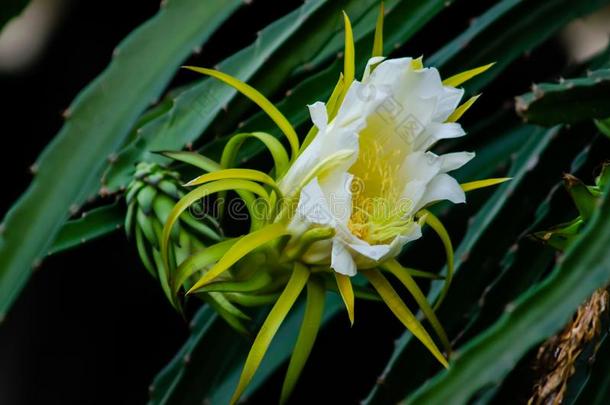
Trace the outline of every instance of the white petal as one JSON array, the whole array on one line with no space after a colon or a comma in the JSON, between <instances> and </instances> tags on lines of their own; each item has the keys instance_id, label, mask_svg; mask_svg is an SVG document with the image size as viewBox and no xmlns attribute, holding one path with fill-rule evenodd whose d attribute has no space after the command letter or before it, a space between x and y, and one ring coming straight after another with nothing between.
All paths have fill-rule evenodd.
<instances>
[{"instance_id":1,"label":"white petal","mask_svg":"<svg viewBox=\"0 0 610 405\"><path fill-rule=\"evenodd\" d=\"M323 132L326 128L328 123L328 116L326 107L324 103L318 101L312 105L308 105L309 110L312 121L317 128Z\"/></svg>"},{"instance_id":2,"label":"white petal","mask_svg":"<svg viewBox=\"0 0 610 405\"><path fill-rule=\"evenodd\" d=\"M352 174L345 172L335 172L319 180L321 189L328 198L328 203L330 211L337 222L343 224L347 225L352 212L352 198L351 185L353 178Z\"/></svg>"},{"instance_id":3,"label":"white petal","mask_svg":"<svg viewBox=\"0 0 610 405\"><path fill-rule=\"evenodd\" d=\"M410 215L425 204L419 204L426 191L427 182L422 181L418 180L412 180L406 184L401 197L403 200L400 204L404 206L411 207Z\"/></svg>"},{"instance_id":4,"label":"white petal","mask_svg":"<svg viewBox=\"0 0 610 405\"><path fill-rule=\"evenodd\" d=\"M436 122L445 122L458 106L461 99L462 99L465 90L446 86L443 86L443 90L438 100L437 107L436 111L433 118Z\"/></svg>"},{"instance_id":5,"label":"white petal","mask_svg":"<svg viewBox=\"0 0 610 405\"><path fill-rule=\"evenodd\" d=\"M368 61L363 75L362 82L366 82L369 77L371 73L371 70L373 66L378 64L386 59L385 57L380 56L378 57L373 57Z\"/></svg>"},{"instance_id":6,"label":"white petal","mask_svg":"<svg viewBox=\"0 0 610 405\"><path fill-rule=\"evenodd\" d=\"M455 170L461 167L467 163L475 157L475 153L469 152L457 152L445 154L440 156L441 162L441 172L447 172Z\"/></svg>"},{"instance_id":7,"label":"white petal","mask_svg":"<svg viewBox=\"0 0 610 405\"><path fill-rule=\"evenodd\" d=\"M315 178L305 186L301 192L298 205L292 221L296 227L299 222L321 225L334 226L335 222L334 218L329 208L327 199L319 185L317 178Z\"/></svg>"},{"instance_id":8,"label":"white petal","mask_svg":"<svg viewBox=\"0 0 610 405\"><path fill-rule=\"evenodd\" d=\"M465 203L465 194L458 182L452 177L446 174L438 174L428 185L424 194L418 204L416 209L418 210L422 207L431 202L444 200L448 200L454 203Z\"/></svg>"},{"instance_id":9,"label":"white petal","mask_svg":"<svg viewBox=\"0 0 610 405\"><path fill-rule=\"evenodd\" d=\"M350 243L349 246L350 248L366 258L372 260L373 262L377 262L388 254L390 250L390 244L376 245L371 245L363 241L358 242L360 243Z\"/></svg>"},{"instance_id":10,"label":"white petal","mask_svg":"<svg viewBox=\"0 0 610 405\"><path fill-rule=\"evenodd\" d=\"M332 247L331 264L331 268L335 271L341 274L349 276L355 276L357 272L355 263L350 253L347 248L343 243L343 242L334 238Z\"/></svg>"},{"instance_id":11,"label":"white petal","mask_svg":"<svg viewBox=\"0 0 610 405\"><path fill-rule=\"evenodd\" d=\"M417 139L414 150L427 150L439 140L444 139L456 138L465 135L465 132L459 123L431 123L426 127L426 131L420 135Z\"/></svg>"},{"instance_id":12,"label":"white petal","mask_svg":"<svg viewBox=\"0 0 610 405\"><path fill-rule=\"evenodd\" d=\"M372 83L368 83L364 84L355 80L351 85L332 124L334 129L343 128L349 128L353 131L359 132L366 126L368 117L375 112L378 107L389 95L388 88L377 86Z\"/></svg>"},{"instance_id":13,"label":"white petal","mask_svg":"<svg viewBox=\"0 0 610 405\"><path fill-rule=\"evenodd\" d=\"M441 160L439 156L431 152L416 151L407 155L400 169L400 174L408 181L417 180L426 183L431 180L434 176L438 174L441 168Z\"/></svg>"},{"instance_id":14,"label":"white petal","mask_svg":"<svg viewBox=\"0 0 610 405\"><path fill-rule=\"evenodd\" d=\"M344 127L338 128L331 124L321 130L312 142L299 156L291 166L288 171L280 181L278 186L285 196L291 196L316 166L331 156L341 151L353 151L352 156L333 169L339 172L345 172L353 163L357 158L358 144L358 132L365 124L365 118L361 117L359 119ZM321 114L315 106L311 114L317 115ZM322 119L319 116L315 117L311 118L315 120ZM324 121L317 121L321 124Z\"/></svg>"}]
</instances>

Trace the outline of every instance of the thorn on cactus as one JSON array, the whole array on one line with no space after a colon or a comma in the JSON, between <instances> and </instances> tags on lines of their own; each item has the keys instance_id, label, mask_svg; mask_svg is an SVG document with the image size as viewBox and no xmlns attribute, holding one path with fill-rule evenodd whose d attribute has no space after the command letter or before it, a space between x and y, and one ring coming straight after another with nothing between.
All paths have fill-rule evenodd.
<instances>
[{"instance_id":1,"label":"thorn on cactus","mask_svg":"<svg viewBox=\"0 0 610 405\"><path fill-rule=\"evenodd\" d=\"M42 259L38 258L36 258L32 264L32 270L36 271L36 270L40 269L40 268L42 264Z\"/></svg>"},{"instance_id":2,"label":"thorn on cactus","mask_svg":"<svg viewBox=\"0 0 610 405\"><path fill-rule=\"evenodd\" d=\"M80 206L77 204L72 204L69 209L70 215L72 216L76 215L79 211L80 210Z\"/></svg>"},{"instance_id":3,"label":"thorn on cactus","mask_svg":"<svg viewBox=\"0 0 610 405\"><path fill-rule=\"evenodd\" d=\"M71 110L70 108L66 108L61 114L64 119L69 119L71 115Z\"/></svg>"},{"instance_id":4,"label":"thorn on cactus","mask_svg":"<svg viewBox=\"0 0 610 405\"><path fill-rule=\"evenodd\" d=\"M463 263L464 263L469 260L470 252L468 251L466 252L460 257L460 261Z\"/></svg>"},{"instance_id":5,"label":"thorn on cactus","mask_svg":"<svg viewBox=\"0 0 610 405\"><path fill-rule=\"evenodd\" d=\"M29 167L29 170L32 175L36 175L38 171L38 165L36 162Z\"/></svg>"}]
</instances>

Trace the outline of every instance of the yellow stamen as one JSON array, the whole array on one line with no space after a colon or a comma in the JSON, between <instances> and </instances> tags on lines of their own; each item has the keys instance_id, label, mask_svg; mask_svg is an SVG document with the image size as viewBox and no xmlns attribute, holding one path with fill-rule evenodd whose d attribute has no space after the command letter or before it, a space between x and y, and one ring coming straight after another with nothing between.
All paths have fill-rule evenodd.
<instances>
[{"instance_id":1,"label":"yellow stamen","mask_svg":"<svg viewBox=\"0 0 610 405\"><path fill-rule=\"evenodd\" d=\"M408 215L412 204L401 197L404 185L400 180L399 170L400 166L397 162L401 160L402 152L397 150L388 151L375 138L364 136L360 140L360 152L358 160L349 171L354 175L351 188L352 194L352 212L348 225L351 232L356 236L372 245L389 243L394 237L407 232L413 225L413 219Z\"/></svg>"}]
</instances>

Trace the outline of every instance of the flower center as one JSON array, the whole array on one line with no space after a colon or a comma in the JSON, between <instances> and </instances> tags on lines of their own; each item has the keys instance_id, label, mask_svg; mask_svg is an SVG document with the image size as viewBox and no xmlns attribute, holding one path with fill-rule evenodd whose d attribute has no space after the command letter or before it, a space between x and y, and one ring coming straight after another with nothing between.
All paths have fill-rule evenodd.
<instances>
[{"instance_id":1,"label":"flower center","mask_svg":"<svg viewBox=\"0 0 610 405\"><path fill-rule=\"evenodd\" d=\"M351 188L352 194L352 212L348 225L351 232L358 237L372 245L387 244L397 236L408 232L413 224L413 219L409 214L413 202L401 197L404 185L401 180L399 160L402 154L400 150L388 151L375 139L369 136L360 136L360 151L358 159L349 171L354 175Z\"/></svg>"}]
</instances>

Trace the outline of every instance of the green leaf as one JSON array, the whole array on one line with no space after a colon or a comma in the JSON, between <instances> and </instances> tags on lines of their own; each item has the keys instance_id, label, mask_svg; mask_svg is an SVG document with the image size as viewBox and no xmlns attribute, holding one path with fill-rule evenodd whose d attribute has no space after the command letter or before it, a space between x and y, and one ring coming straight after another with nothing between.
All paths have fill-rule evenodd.
<instances>
[{"instance_id":1,"label":"green leaf","mask_svg":"<svg viewBox=\"0 0 610 405\"><path fill-rule=\"evenodd\" d=\"M601 132L610 139L610 118L607 119L601 120L594 120L595 124L600 132Z\"/></svg>"},{"instance_id":2,"label":"green leaf","mask_svg":"<svg viewBox=\"0 0 610 405\"><path fill-rule=\"evenodd\" d=\"M579 213L583 220L587 220L593 213L600 198L592 194L587 187L581 180L570 174L564 174L564 185L570 194L577 208Z\"/></svg>"},{"instance_id":3,"label":"green leaf","mask_svg":"<svg viewBox=\"0 0 610 405\"><path fill-rule=\"evenodd\" d=\"M547 40L570 21L579 17L590 13L609 3L607 0L584 0L576 3L571 0L504 0L497 3L480 16L475 18L468 29L428 59L427 64L441 68L441 71L455 74L474 67L496 62L492 69L469 82L467 87L469 92L476 92L500 74L511 62L519 57L525 52L529 52Z\"/></svg>"},{"instance_id":4,"label":"green leaf","mask_svg":"<svg viewBox=\"0 0 610 405\"><path fill-rule=\"evenodd\" d=\"M81 218L67 222L62 228L48 253L49 256L81 245L89 241L105 235L122 227L125 213L118 203L94 209L84 213Z\"/></svg>"},{"instance_id":5,"label":"green leaf","mask_svg":"<svg viewBox=\"0 0 610 405\"><path fill-rule=\"evenodd\" d=\"M271 118L274 122L282 131L288 140L291 150L291 158L295 159L298 153L300 145L296 132L290 123L278 109L263 95L257 90L246 83L223 72L199 67L188 66L186 68L195 72L210 76L221 81L230 86L249 99L253 102Z\"/></svg>"},{"instance_id":6,"label":"green leaf","mask_svg":"<svg viewBox=\"0 0 610 405\"><path fill-rule=\"evenodd\" d=\"M602 119L610 117L610 68L587 73L587 77L564 80L557 84L546 83L532 85L532 92L516 98L516 112L527 122L547 126L551 126L563 123L573 123L593 119Z\"/></svg>"},{"instance_id":7,"label":"green leaf","mask_svg":"<svg viewBox=\"0 0 610 405\"><path fill-rule=\"evenodd\" d=\"M336 24L340 17L342 3L323 0L312 0L305 3L297 9L274 22L260 31L256 41L218 64L217 69L249 84L265 95L271 94L280 87L292 72L315 56L317 49L335 34ZM116 163L108 168L104 176L107 189L118 190L129 181L136 161L154 161L160 159L149 152L156 150L177 150L196 140L209 128L217 114L235 98L237 92L225 84L212 79L206 79L187 86L178 94L172 96L172 105L170 109L141 128L138 137L120 152ZM352 0L344 4L347 12L354 9L360 13L366 2L372 4L375 0ZM231 119L224 117L222 122L233 130L235 126L237 118ZM229 114L238 115L243 108L232 105ZM245 104L245 108L249 108L251 104ZM262 130L257 128L250 132Z\"/></svg>"},{"instance_id":8,"label":"green leaf","mask_svg":"<svg viewBox=\"0 0 610 405\"><path fill-rule=\"evenodd\" d=\"M605 285L610 281L610 258L607 253L607 248L610 244L610 229L607 225L607 220L610 216L610 187L606 187L603 201L576 242L569 247L564 257L556 266L550 276L541 283L533 287L507 308L502 317L486 331L466 344L461 350L451 370L439 374L407 400L407 403L420 404L467 403L475 392L486 385L500 380L513 368L516 363L530 348L557 332L569 319L576 310L596 289Z\"/></svg>"},{"instance_id":9,"label":"green leaf","mask_svg":"<svg viewBox=\"0 0 610 405\"><path fill-rule=\"evenodd\" d=\"M3 231L0 242L0 314L6 313L31 273L31 269L37 265L48 250L71 212L76 212L84 201L98 190L102 169L107 166L106 158L117 152L140 114L159 95L170 80L178 64L189 55L191 51L209 37L222 22L242 3L238 0L222 1L168 0L158 14L135 31L116 49L114 59L107 69L81 93L67 110L67 120L63 128L35 162L37 173L28 189L12 207L3 220Z\"/></svg>"}]
</instances>

